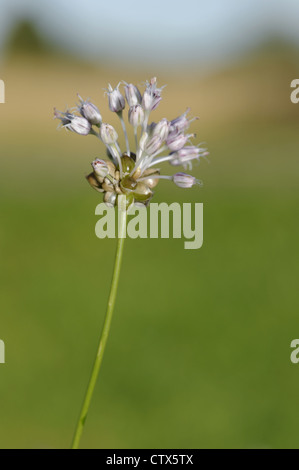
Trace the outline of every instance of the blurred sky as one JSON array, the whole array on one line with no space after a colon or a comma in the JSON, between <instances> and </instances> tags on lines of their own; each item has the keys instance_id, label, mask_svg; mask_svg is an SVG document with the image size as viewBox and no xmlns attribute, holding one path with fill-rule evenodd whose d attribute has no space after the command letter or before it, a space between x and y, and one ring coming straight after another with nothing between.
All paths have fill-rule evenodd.
<instances>
[{"instance_id":1,"label":"blurred sky","mask_svg":"<svg viewBox=\"0 0 299 470\"><path fill-rule=\"evenodd\" d=\"M171 0L153 0L142 2L135 0L116 0L112 1L90 0L0 0L0 47L3 46L5 38L14 23L21 18L34 18L38 27L48 37L62 47L91 58L108 58L129 61L160 62L166 65L189 63L201 61L206 64L225 61L231 56L271 36L280 35L299 42L299 0L186 0L178 2Z\"/></svg>"}]
</instances>

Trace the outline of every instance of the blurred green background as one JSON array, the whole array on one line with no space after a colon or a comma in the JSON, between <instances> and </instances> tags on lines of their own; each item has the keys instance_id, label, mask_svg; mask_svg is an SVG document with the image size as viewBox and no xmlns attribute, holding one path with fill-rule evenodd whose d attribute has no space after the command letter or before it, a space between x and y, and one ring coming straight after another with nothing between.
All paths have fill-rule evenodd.
<instances>
[{"instance_id":1,"label":"blurred green background","mask_svg":"<svg viewBox=\"0 0 299 470\"><path fill-rule=\"evenodd\" d=\"M299 76L299 53L297 48L281 40L269 40L210 73L202 74L199 62L193 69L174 72L158 66L151 73L145 63L129 67L93 62L48 48L38 36L31 24L23 23L12 32L1 67L0 77L6 83L6 103L0 105L0 214L1 302L0 337L6 344L6 364L0 366L0 448L65 448L69 447L92 365L104 316L114 260L115 240L100 240L95 237L95 208L102 198L84 181L92 160L103 155L103 148L97 140L56 131L57 121L52 120L52 107L74 106L77 91L84 97L90 97L100 108L105 120L114 123L102 90L109 82L116 85L121 79L138 84L157 74L160 86L166 83L162 102L151 118L174 118L190 105L193 114L201 117L191 126L200 141L206 142L210 152L210 163L203 161L194 168L194 174L204 181L204 187L184 191L163 180L157 188L154 202L204 202L204 246L199 250L183 250L183 240L127 240L115 313L103 365L82 439L83 448L298 448L298 418L299 367L290 362L290 342L299 336L298 301L299 250L298 187L299 166L298 155L299 108L290 101L290 82Z\"/></svg>"}]
</instances>

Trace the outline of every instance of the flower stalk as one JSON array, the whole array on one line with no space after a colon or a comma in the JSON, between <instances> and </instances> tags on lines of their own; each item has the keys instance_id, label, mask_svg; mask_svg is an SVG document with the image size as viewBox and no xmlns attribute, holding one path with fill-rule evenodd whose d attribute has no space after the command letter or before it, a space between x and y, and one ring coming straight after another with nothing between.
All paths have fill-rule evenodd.
<instances>
[{"instance_id":1,"label":"flower stalk","mask_svg":"<svg viewBox=\"0 0 299 470\"><path fill-rule=\"evenodd\" d=\"M126 222L127 214L125 197L123 198L119 198L118 211L119 209L119 223L120 223L116 254L113 274L105 319L100 339L97 353L87 389L73 439L72 449L78 449L79 447L85 423L94 391L101 366L107 341L111 325L116 298L120 274L126 231Z\"/></svg>"}]
</instances>

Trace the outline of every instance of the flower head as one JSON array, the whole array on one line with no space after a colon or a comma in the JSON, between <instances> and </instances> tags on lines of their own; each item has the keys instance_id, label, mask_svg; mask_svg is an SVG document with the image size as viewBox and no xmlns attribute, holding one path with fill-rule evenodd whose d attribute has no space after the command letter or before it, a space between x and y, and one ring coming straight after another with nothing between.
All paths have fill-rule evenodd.
<instances>
[{"instance_id":1,"label":"flower head","mask_svg":"<svg viewBox=\"0 0 299 470\"><path fill-rule=\"evenodd\" d=\"M207 155L206 149L193 145L190 141L195 135L185 133L194 119L187 119L188 110L180 116L170 121L164 118L157 123L148 123L150 114L158 106L162 99L162 87L158 87L156 77L145 83L145 90L142 97L139 90L135 85L124 83L124 95L129 106L128 121L134 130L135 140L135 148L132 152L122 112L125 107L125 98L119 89L120 83L114 89L109 85L107 91L109 107L111 111L116 113L120 119L126 142L126 150L121 152L116 129L108 123L103 123L99 110L93 103L80 99L80 104L77 109L81 115L76 115L68 111L62 113L55 110L55 117L61 120L62 127L82 135L92 134L98 137L106 147L110 160L98 158L92 162L92 173L87 176L87 180L94 189L104 194L104 200L107 205L112 206L116 204L119 195L126 195L128 205L134 203L148 205L153 195L153 188L163 179L173 181L178 187L186 189L201 183L193 176L179 172L174 175L161 174L156 165L167 162L174 166L179 166L192 168L192 163ZM138 128L142 128L138 139L137 135ZM92 126L98 127L96 131Z\"/></svg>"}]
</instances>

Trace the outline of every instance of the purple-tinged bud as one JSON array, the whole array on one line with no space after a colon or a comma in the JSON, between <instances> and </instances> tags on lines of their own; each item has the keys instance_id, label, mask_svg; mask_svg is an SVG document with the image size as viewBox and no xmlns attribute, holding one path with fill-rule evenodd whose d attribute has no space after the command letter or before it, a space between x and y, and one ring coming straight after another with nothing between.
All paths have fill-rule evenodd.
<instances>
[{"instance_id":1,"label":"purple-tinged bud","mask_svg":"<svg viewBox=\"0 0 299 470\"><path fill-rule=\"evenodd\" d=\"M107 92L109 103L109 107L112 112L120 113L125 107L125 100L123 96L119 90L119 83L115 89L112 88L110 84L109 83Z\"/></svg>"},{"instance_id":2,"label":"purple-tinged bud","mask_svg":"<svg viewBox=\"0 0 299 470\"><path fill-rule=\"evenodd\" d=\"M69 126L68 127L70 130L78 134L83 135L85 136L89 134L91 130L91 126L89 122L85 118L76 116L76 117L73 118Z\"/></svg>"},{"instance_id":3,"label":"purple-tinged bud","mask_svg":"<svg viewBox=\"0 0 299 470\"><path fill-rule=\"evenodd\" d=\"M84 101L78 94L81 102L79 107L78 108L79 111L81 115L82 116L87 119L90 123L92 125L100 126L102 122L102 117L97 107L92 103L88 101Z\"/></svg>"},{"instance_id":4,"label":"purple-tinged bud","mask_svg":"<svg viewBox=\"0 0 299 470\"><path fill-rule=\"evenodd\" d=\"M130 107L135 106L141 103L142 99L140 92L136 86L132 84L128 84L126 83L125 87L124 87L126 99L127 99L128 104Z\"/></svg>"},{"instance_id":5,"label":"purple-tinged bud","mask_svg":"<svg viewBox=\"0 0 299 470\"><path fill-rule=\"evenodd\" d=\"M151 122L147 127L147 132L149 136L153 136L154 130L157 124L156 122Z\"/></svg>"},{"instance_id":6,"label":"purple-tinged bud","mask_svg":"<svg viewBox=\"0 0 299 470\"><path fill-rule=\"evenodd\" d=\"M190 175L183 173L178 173L174 175L173 176L173 180L174 182L177 186L185 189L193 187L196 184L200 184L200 182L194 177Z\"/></svg>"},{"instance_id":7,"label":"purple-tinged bud","mask_svg":"<svg viewBox=\"0 0 299 470\"><path fill-rule=\"evenodd\" d=\"M150 82L146 82L146 89L144 92L142 100L142 105L145 111L149 112L155 110L162 99L161 94L163 88L157 88L156 83L157 85L157 81L155 77L150 80Z\"/></svg>"},{"instance_id":8,"label":"purple-tinged bud","mask_svg":"<svg viewBox=\"0 0 299 470\"><path fill-rule=\"evenodd\" d=\"M183 165L184 165L190 162L195 159L199 159L202 156L206 156L207 154L206 149L199 148L195 146L187 146L171 154L172 158L169 163L174 166Z\"/></svg>"},{"instance_id":9,"label":"purple-tinged bud","mask_svg":"<svg viewBox=\"0 0 299 470\"><path fill-rule=\"evenodd\" d=\"M156 153L159 149L161 146L163 141L159 135L155 135L152 137L146 142L144 150L147 155L152 155Z\"/></svg>"},{"instance_id":10,"label":"purple-tinged bud","mask_svg":"<svg viewBox=\"0 0 299 470\"><path fill-rule=\"evenodd\" d=\"M169 149L173 152L175 152L183 148L189 138L195 136L192 134L187 135L181 134L170 134L167 139L166 143Z\"/></svg>"},{"instance_id":11,"label":"purple-tinged bud","mask_svg":"<svg viewBox=\"0 0 299 470\"><path fill-rule=\"evenodd\" d=\"M101 125L100 132L100 136L102 140L105 145L111 145L115 144L118 138L118 135L115 129L111 125L104 123Z\"/></svg>"},{"instance_id":12,"label":"purple-tinged bud","mask_svg":"<svg viewBox=\"0 0 299 470\"><path fill-rule=\"evenodd\" d=\"M170 126L170 132L173 133L178 133L183 132L189 128L190 122L187 118L186 116L190 109L189 107L186 112L180 116L175 119L171 121Z\"/></svg>"},{"instance_id":13,"label":"purple-tinged bud","mask_svg":"<svg viewBox=\"0 0 299 470\"><path fill-rule=\"evenodd\" d=\"M105 178L109 173L109 169L107 164L105 160L97 159L91 163L95 174L99 177L101 178Z\"/></svg>"},{"instance_id":14,"label":"purple-tinged bud","mask_svg":"<svg viewBox=\"0 0 299 470\"><path fill-rule=\"evenodd\" d=\"M91 130L91 124L83 117L77 116L71 113L67 112L63 113L54 109L54 114L55 118L57 118L61 120L62 127L66 128L67 129L80 135L81 135L85 136L89 134Z\"/></svg>"},{"instance_id":15,"label":"purple-tinged bud","mask_svg":"<svg viewBox=\"0 0 299 470\"><path fill-rule=\"evenodd\" d=\"M129 123L135 128L142 125L144 121L144 111L141 105L140 104L136 104L138 105L131 106L129 110L128 117Z\"/></svg>"},{"instance_id":16,"label":"purple-tinged bud","mask_svg":"<svg viewBox=\"0 0 299 470\"><path fill-rule=\"evenodd\" d=\"M167 139L169 132L170 125L169 121L165 118L164 118L156 124L153 129L153 135L159 135L162 140L163 141Z\"/></svg>"}]
</instances>

